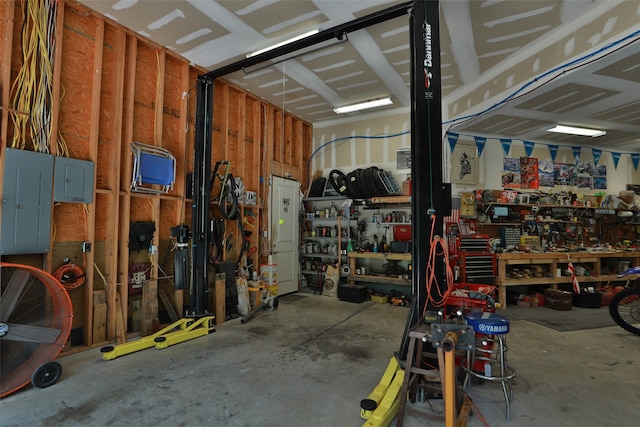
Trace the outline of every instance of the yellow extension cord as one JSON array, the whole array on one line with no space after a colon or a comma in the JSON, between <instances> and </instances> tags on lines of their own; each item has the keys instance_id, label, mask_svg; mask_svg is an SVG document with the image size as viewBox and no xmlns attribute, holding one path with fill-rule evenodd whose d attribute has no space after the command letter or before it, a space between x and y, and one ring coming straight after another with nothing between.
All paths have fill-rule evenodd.
<instances>
[{"instance_id":1,"label":"yellow extension cord","mask_svg":"<svg viewBox=\"0 0 640 427\"><path fill-rule=\"evenodd\" d=\"M49 153L51 149L52 88L53 84L53 73L52 60L55 48L57 3L55 0L33 1L22 0L22 7L24 19L21 36L22 44L22 65L12 86L14 112L11 112L14 128L12 148L26 149L31 143L35 151ZM68 156L68 150L64 140L60 134L56 139L57 147L57 154Z\"/></svg>"}]
</instances>

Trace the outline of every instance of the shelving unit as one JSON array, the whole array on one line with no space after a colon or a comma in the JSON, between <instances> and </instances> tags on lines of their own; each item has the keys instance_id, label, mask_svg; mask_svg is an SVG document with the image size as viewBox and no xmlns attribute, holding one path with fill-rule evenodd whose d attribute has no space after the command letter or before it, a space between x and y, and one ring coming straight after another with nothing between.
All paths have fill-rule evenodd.
<instances>
[{"instance_id":1,"label":"shelving unit","mask_svg":"<svg viewBox=\"0 0 640 427\"><path fill-rule=\"evenodd\" d=\"M357 260L372 260L384 262L385 261L411 261L412 257L412 253L385 253L363 252L351 252L348 254L351 273L347 278L351 284L358 282L367 282L391 285L410 286L411 282L410 278L405 279L403 278L383 275L361 274L355 274L357 267Z\"/></svg>"},{"instance_id":2,"label":"shelving unit","mask_svg":"<svg viewBox=\"0 0 640 427\"><path fill-rule=\"evenodd\" d=\"M349 215L342 216L342 204L347 198L340 196L329 196L327 197L312 197L303 199L306 214L302 224L301 248L300 250L301 272L306 278L307 282L310 287L317 285L318 280L324 281L326 265L333 265L338 268L347 261L345 242L348 237ZM332 217L330 212L332 203L336 210L336 216ZM329 218L325 215L329 210Z\"/></svg>"},{"instance_id":3,"label":"shelving unit","mask_svg":"<svg viewBox=\"0 0 640 427\"><path fill-rule=\"evenodd\" d=\"M359 218L366 223L366 233L368 242L373 245L373 236L377 235L381 244L382 235L386 236L386 240L389 247L385 248L380 244L379 252L365 251L353 251L348 253L349 260L350 274L347 278L350 284L358 282L367 282L373 284L399 286L411 286L411 281L408 275L391 275L383 273L372 274L372 270L379 269L382 263L389 261L399 261L409 270L408 266L411 262L412 256L411 252L389 252L390 246L393 239L393 230L395 226L411 226L411 196L402 195L400 196L389 196L373 197L364 201L363 211ZM366 274L356 274L359 267L365 267Z\"/></svg>"}]
</instances>

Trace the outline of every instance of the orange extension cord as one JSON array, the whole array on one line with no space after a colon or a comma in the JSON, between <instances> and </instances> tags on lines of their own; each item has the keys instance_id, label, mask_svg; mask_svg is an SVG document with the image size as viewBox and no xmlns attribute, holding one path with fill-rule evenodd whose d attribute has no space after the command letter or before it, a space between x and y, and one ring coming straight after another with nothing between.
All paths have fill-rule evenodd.
<instances>
[{"instance_id":1,"label":"orange extension cord","mask_svg":"<svg viewBox=\"0 0 640 427\"><path fill-rule=\"evenodd\" d=\"M66 290L72 290L77 288L83 285L85 281L86 276L84 271L82 267L76 264L68 263L61 266L55 271L53 275L62 285Z\"/></svg>"},{"instance_id":2,"label":"orange extension cord","mask_svg":"<svg viewBox=\"0 0 640 427\"><path fill-rule=\"evenodd\" d=\"M427 279L425 284L427 295L427 300L423 310L423 316L430 302L433 307L443 307L451 290L454 280L454 275L449 262L448 245L444 237L434 235L436 219L436 215L431 215L430 248L426 268L426 275ZM447 288L444 292L441 292L436 273L436 263L438 255L442 255L445 261L445 268ZM432 289L437 290L432 295Z\"/></svg>"}]
</instances>

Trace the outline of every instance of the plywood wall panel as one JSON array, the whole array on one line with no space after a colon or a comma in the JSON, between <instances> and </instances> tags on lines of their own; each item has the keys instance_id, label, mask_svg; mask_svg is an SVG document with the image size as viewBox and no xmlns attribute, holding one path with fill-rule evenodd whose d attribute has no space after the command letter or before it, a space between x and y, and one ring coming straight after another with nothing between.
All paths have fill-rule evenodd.
<instances>
[{"instance_id":1,"label":"plywood wall panel","mask_svg":"<svg viewBox=\"0 0 640 427\"><path fill-rule=\"evenodd\" d=\"M83 204L75 203L57 203L54 208L53 213L54 242L80 241L88 241L87 218Z\"/></svg>"},{"instance_id":2,"label":"plywood wall panel","mask_svg":"<svg viewBox=\"0 0 640 427\"><path fill-rule=\"evenodd\" d=\"M156 143L155 138L156 121L155 112L156 96L158 91L157 82L157 75L158 65L157 50L141 43L137 47L135 79L135 87L133 119L133 139L131 140L151 145L161 145Z\"/></svg>"},{"instance_id":3,"label":"plywood wall panel","mask_svg":"<svg viewBox=\"0 0 640 427\"><path fill-rule=\"evenodd\" d=\"M66 71L60 76L63 96L60 102L60 109L59 128L69 150L70 158L90 159L90 148L89 143L92 106L93 98L96 94L92 94L94 70L95 33L98 23L96 18L78 13L75 9L67 8L65 15L63 50L61 60L61 68Z\"/></svg>"}]
</instances>

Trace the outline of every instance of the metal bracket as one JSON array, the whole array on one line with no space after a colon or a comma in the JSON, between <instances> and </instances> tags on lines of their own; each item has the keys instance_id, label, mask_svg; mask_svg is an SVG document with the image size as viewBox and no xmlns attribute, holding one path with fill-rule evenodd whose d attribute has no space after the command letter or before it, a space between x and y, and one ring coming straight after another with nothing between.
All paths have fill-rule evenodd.
<instances>
[{"instance_id":1,"label":"metal bracket","mask_svg":"<svg viewBox=\"0 0 640 427\"><path fill-rule=\"evenodd\" d=\"M475 349L475 333L472 326L455 324L432 324L431 327L432 343L433 347L438 348L442 347L442 342L447 333L454 332L459 336L456 344L456 350L471 351Z\"/></svg>"}]
</instances>

